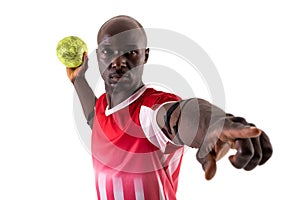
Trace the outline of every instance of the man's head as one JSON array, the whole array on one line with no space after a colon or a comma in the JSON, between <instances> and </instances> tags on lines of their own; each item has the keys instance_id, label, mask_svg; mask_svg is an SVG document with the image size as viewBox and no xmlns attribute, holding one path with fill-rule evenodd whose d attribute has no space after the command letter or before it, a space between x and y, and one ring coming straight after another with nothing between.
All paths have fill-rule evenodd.
<instances>
[{"instance_id":1,"label":"man's head","mask_svg":"<svg viewBox=\"0 0 300 200\"><path fill-rule=\"evenodd\" d=\"M98 33L97 42L98 42L97 57L100 71L106 87L106 91L119 90L131 90L142 85L142 78L143 66L147 61L149 53L149 49L146 48L147 42L147 38L144 30L140 23L134 19L128 16L121 15L112 18L103 24Z\"/></svg>"}]
</instances>

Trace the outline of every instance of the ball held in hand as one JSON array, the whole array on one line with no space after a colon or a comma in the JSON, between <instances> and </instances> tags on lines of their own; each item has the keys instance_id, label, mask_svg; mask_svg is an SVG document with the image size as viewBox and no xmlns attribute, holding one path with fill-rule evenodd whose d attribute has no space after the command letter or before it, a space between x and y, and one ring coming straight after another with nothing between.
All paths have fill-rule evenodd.
<instances>
[{"instance_id":1,"label":"ball held in hand","mask_svg":"<svg viewBox=\"0 0 300 200\"><path fill-rule=\"evenodd\" d=\"M82 63L82 58L84 53L88 51L87 46L83 40L76 36L67 36L59 41L56 48L56 53L59 60L61 62L67 67L74 68L80 66Z\"/></svg>"}]
</instances>

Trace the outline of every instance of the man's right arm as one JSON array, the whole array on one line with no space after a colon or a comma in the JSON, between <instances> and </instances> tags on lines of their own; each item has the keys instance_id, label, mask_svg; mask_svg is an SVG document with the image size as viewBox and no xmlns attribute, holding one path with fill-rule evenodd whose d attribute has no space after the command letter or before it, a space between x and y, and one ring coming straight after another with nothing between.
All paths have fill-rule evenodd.
<instances>
[{"instance_id":1,"label":"man's right arm","mask_svg":"<svg viewBox=\"0 0 300 200\"><path fill-rule=\"evenodd\" d=\"M94 107L97 99L94 93L88 83L85 77L85 72L87 71L88 67L88 59L86 53L83 58L83 62L82 65L76 68L66 68L68 77L73 84L76 92L79 98L83 111L83 112L88 124L92 129L94 114Z\"/></svg>"},{"instance_id":2,"label":"man's right arm","mask_svg":"<svg viewBox=\"0 0 300 200\"><path fill-rule=\"evenodd\" d=\"M180 145L186 145L193 148L197 148L198 150L196 157L205 171L205 176L208 181L216 174L216 162L224 156L230 149L234 149L237 151L235 155L231 155L229 159L232 165L239 169L252 170L257 166L263 164L271 157L273 150L269 139L265 132L255 127L254 124L249 123L243 118L234 116L225 112L220 108L203 99L197 98L191 98L185 100L167 103L159 108L156 116L157 124L169 139L174 143Z\"/></svg>"}]
</instances>

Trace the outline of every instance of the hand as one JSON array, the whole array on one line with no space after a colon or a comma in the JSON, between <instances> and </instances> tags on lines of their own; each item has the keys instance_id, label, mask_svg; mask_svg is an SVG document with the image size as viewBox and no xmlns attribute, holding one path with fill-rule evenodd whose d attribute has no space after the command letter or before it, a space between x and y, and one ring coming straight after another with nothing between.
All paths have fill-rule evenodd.
<instances>
[{"instance_id":1,"label":"hand","mask_svg":"<svg viewBox=\"0 0 300 200\"><path fill-rule=\"evenodd\" d=\"M263 165L271 156L273 151L272 146L268 137L264 132L255 127L255 125L247 122L244 118L239 117L235 117L231 115L227 115L225 122L224 127L220 135L218 140L211 151L204 157L200 156L201 148L197 153L197 160L201 163L203 168L205 172L205 177L208 181L213 178L216 172L217 167L216 162L224 156L231 149L236 149L237 153L228 157L233 166L239 169L251 170L259 165Z\"/></svg>"},{"instance_id":2,"label":"hand","mask_svg":"<svg viewBox=\"0 0 300 200\"><path fill-rule=\"evenodd\" d=\"M74 84L75 80L80 77L83 77L88 68L88 58L86 53L84 53L83 57L83 61L81 65L78 67L74 68L66 67L66 69L68 77L73 84Z\"/></svg>"}]
</instances>

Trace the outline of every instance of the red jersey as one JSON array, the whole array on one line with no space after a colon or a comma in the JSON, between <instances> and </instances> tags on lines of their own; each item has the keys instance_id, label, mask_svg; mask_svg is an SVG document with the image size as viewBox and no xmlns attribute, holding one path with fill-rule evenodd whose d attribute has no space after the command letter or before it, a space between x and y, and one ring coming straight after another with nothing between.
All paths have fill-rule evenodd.
<instances>
[{"instance_id":1,"label":"red jersey","mask_svg":"<svg viewBox=\"0 0 300 200\"><path fill-rule=\"evenodd\" d=\"M123 200L172 200L176 199L176 193L178 182L179 171L183 153L183 147L176 145L166 137L159 127L156 121L156 113L159 107L167 102L176 101L180 100L180 98L172 94L155 90L151 88L143 87L129 98L111 109L108 109L105 93L98 99L95 106L95 116L92 134L92 154L95 173L97 194L99 200Z\"/></svg>"}]
</instances>

